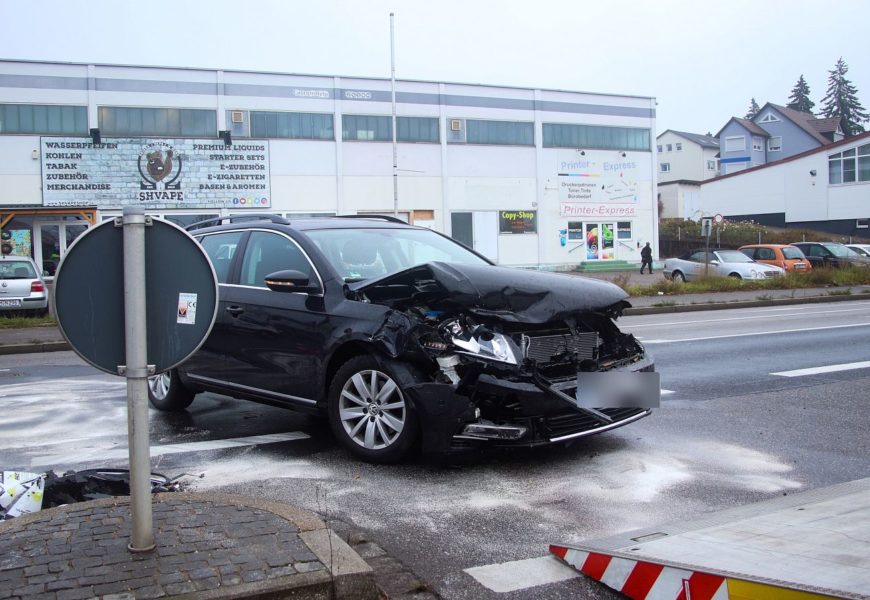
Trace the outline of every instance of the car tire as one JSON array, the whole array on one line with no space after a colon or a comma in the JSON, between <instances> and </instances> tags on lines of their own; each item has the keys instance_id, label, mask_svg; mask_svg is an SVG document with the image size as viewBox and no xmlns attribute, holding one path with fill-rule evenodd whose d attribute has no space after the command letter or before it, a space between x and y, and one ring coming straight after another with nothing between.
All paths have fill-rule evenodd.
<instances>
[{"instance_id":1,"label":"car tire","mask_svg":"<svg viewBox=\"0 0 870 600\"><path fill-rule=\"evenodd\" d=\"M151 406L156 409L162 411L175 412L185 410L192 402L196 394L181 383L177 370L174 369L148 378L148 395Z\"/></svg>"},{"instance_id":2,"label":"car tire","mask_svg":"<svg viewBox=\"0 0 870 600\"><path fill-rule=\"evenodd\" d=\"M393 463L399 461L408 451L418 436L418 424L416 414L396 377L389 367L371 355L359 355L345 362L338 370L330 385L328 392L328 417L334 435L349 451L366 461L380 463Z\"/></svg>"},{"instance_id":3,"label":"car tire","mask_svg":"<svg viewBox=\"0 0 870 600\"><path fill-rule=\"evenodd\" d=\"M738 273L731 273L730 272L729 277L739 280L741 280L743 279L741 275Z\"/></svg>"},{"instance_id":4,"label":"car tire","mask_svg":"<svg viewBox=\"0 0 870 600\"><path fill-rule=\"evenodd\" d=\"M674 271L671 276L672 281L680 283L684 283L686 282L686 278L684 274L680 271Z\"/></svg>"}]
</instances>

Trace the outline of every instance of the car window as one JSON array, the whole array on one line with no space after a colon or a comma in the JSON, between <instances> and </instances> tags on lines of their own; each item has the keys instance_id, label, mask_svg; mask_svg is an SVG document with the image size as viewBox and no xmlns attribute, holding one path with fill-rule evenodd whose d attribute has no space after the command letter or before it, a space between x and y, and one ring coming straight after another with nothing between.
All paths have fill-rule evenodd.
<instances>
[{"instance_id":1,"label":"car window","mask_svg":"<svg viewBox=\"0 0 870 600\"><path fill-rule=\"evenodd\" d=\"M35 270L29 261L4 260L0 262L0 279L35 279L37 276Z\"/></svg>"},{"instance_id":2,"label":"car window","mask_svg":"<svg viewBox=\"0 0 870 600\"><path fill-rule=\"evenodd\" d=\"M809 247L809 256L818 257L824 257L829 256L832 254L821 245L813 245Z\"/></svg>"},{"instance_id":3,"label":"car window","mask_svg":"<svg viewBox=\"0 0 870 600\"><path fill-rule=\"evenodd\" d=\"M705 262L705 251L697 251L688 256L687 260L694 262Z\"/></svg>"},{"instance_id":4,"label":"car window","mask_svg":"<svg viewBox=\"0 0 870 600\"><path fill-rule=\"evenodd\" d=\"M838 257L849 258L857 256L857 253L845 246L840 244L823 244L833 255Z\"/></svg>"},{"instance_id":5,"label":"car window","mask_svg":"<svg viewBox=\"0 0 870 600\"><path fill-rule=\"evenodd\" d=\"M363 280L407 269L417 265L435 261L466 264L488 264L485 260L457 242L426 229L373 228L357 229L312 229L306 233L345 281Z\"/></svg>"},{"instance_id":6,"label":"car window","mask_svg":"<svg viewBox=\"0 0 870 600\"><path fill-rule=\"evenodd\" d=\"M754 255L757 249L753 248L742 248L744 249L740 249L740 251L750 258L754 258Z\"/></svg>"},{"instance_id":7,"label":"car window","mask_svg":"<svg viewBox=\"0 0 870 600\"><path fill-rule=\"evenodd\" d=\"M720 261L720 262L733 263L747 263L752 262L751 259L741 252L734 250L722 250L715 253Z\"/></svg>"},{"instance_id":8,"label":"car window","mask_svg":"<svg viewBox=\"0 0 870 600\"><path fill-rule=\"evenodd\" d=\"M789 259L794 259L801 260L805 258L802 252L798 248L790 247L783 247L782 251L784 258Z\"/></svg>"},{"instance_id":9,"label":"car window","mask_svg":"<svg viewBox=\"0 0 870 600\"><path fill-rule=\"evenodd\" d=\"M867 249L860 247L851 247L850 245L850 249L851 249L860 255L866 257L870 257L870 253Z\"/></svg>"},{"instance_id":10,"label":"car window","mask_svg":"<svg viewBox=\"0 0 870 600\"><path fill-rule=\"evenodd\" d=\"M228 283L229 271L232 259L243 234L240 230L232 232L222 233L202 236L199 240L210 259L214 267L216 274L219 283Z\"/></svg>"},{"instance_id":11,"label":"car window","mask_svg":"<svg viewBox=\"0 0 870 600\"><path fill-rule=\"evenodd\" d=\"M284 235L270 232L253 231L245 248L239 281L243 285L266 288L265 278L272 273L284 270L294 270L299 271L310 278L312 274L312 268L308 260L294 241Z\"/></svg>"},{"instance_id":12,"label":"car window","mask_svg":"<svg viewBox=\"0 0 870 600\"><path fill-rule=\"evenodd\" d=\"M775 260L776 258L774 250L770 248L758 248L756 254L754 258L757 260Z\"/></svg>"}]
</instances>

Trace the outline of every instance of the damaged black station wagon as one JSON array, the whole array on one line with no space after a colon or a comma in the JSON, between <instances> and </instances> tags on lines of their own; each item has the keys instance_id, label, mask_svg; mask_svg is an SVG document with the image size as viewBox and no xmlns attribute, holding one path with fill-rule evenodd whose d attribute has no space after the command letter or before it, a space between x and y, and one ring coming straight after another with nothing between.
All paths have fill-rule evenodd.
<instances>
[{"instance_id":1,"label":"damaged black station wagon","mask_svg":"<svg viewBox=\"0 0 870 600\"><path fill-rule=\"evenodd\" d=\"M634 336L622 333L613 322L628 305L624 291L610 283L574 276L500 267L444 235L386 217L337 217L288 221L278 216L258 215L257 219L224 218L191 226L190 231L211 257L220 284L219 313L212 332L200 350L180 368L149 380L150 403L160 410L184 410L198 391L211 391L278 406L327 415L334 434L353 453L366 460L390 463L401 458L418 441L424 452L448 452L485 444L531 446L562 442L632 423L650 413L645 403L590 407L579 401L578 382L582 373L654 371L654 363Z\"/></svg>"}]
</instances>

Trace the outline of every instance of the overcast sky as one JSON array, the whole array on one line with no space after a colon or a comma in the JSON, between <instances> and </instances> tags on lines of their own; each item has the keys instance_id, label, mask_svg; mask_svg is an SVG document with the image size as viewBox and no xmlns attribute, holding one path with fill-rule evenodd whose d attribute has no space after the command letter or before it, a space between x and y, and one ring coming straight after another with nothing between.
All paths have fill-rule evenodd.
<instances>
[{"instance_id":1,"label":"overcast sky","mask_svg":"<svg viewBox=\"0 0 870 600\"><path fill-rule=\"evenodd\" d=\"M396 78L550 88L656 97L658 103L657 128L715 134L731 116L744 116L751 98L784 104L799 75L804 75L819 110L827 85L828 72L842 55L865 109L870 109L870 0L736 0L720 1L636 0L499 0L308 0L149 0L132 3L122 0L44 0L40 1L0 0L0 58L235 69L353 76L390 77L389 12L396 12Z\"/></svg>"}]
</instances>

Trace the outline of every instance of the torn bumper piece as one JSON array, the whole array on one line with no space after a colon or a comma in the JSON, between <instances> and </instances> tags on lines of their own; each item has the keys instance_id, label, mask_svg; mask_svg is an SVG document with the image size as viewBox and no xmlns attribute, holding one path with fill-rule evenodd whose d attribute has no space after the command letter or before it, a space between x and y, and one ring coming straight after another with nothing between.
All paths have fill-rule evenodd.
<instances>
[{"instance_id":1,"label":"torn bumper piece","mask_svg":"<svg viewBox=\"0 0 870 600\"><path fill-rule=\"evenodd\" d=\"M481 373L474 384L467 386L470 395L459 393L455 387L447 383L422 383L408 387L407 391L422 423L422 451L429 453L448 453L478 447L482 444L501 446L541 446L565 441L614 429L638 420L651 414L650 408L635 407L586 408L579 406L574 397L576 381L548 382L543 380L523 381L508 380L489 373ZM645 359L619 371L652 371L654 367L651 359Z\"/></svg>"}]
</instances>

